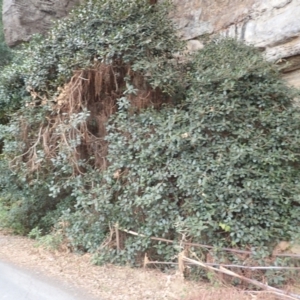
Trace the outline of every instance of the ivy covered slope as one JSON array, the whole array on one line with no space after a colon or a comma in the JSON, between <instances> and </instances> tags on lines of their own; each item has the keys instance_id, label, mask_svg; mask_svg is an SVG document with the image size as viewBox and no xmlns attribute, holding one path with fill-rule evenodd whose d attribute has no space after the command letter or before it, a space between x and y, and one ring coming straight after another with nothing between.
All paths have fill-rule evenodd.
<instances>
[{"instance_id":1,"label":"ivy covered slope","mask_svg":"<svg viewBox=\"0 0 300 300\"><path fill-rule=\"evenodd\" d=\"M140 263L145 252L153 259L172 260L180 250L178 246L151 241L148 237L155 236L180 242L184 240L218 246L260 247L273 245L280 240L292 240L297 238L300 215L299 197L300 127L299 111L291 104L299 93L286 86L280 79L275 67L265 61L257 50L232 40L220 40L211 43L184 63L178 64L174 57L183 48L168 17L170 7L167 3L152 5L143 0L114 1L110 0L90 1L72 14L68 20L60 21L46 39L37 38L19 53L26 61L20 64L17 57L14 64L2 72L0 92L3 110L10 114L10 124L1 127L1 137L4 142L1 178L2 191L1 202L7 211L5 222L19 232L26 233L33 229L47 233L52 231L68 241L71 248L87 251L99 251L98 262L109 260L124 263ZM140 233L143 237L130 236L122 230L130 230ZM117 248L115 229L120 228Z\"/></svg>"}]
</instances>

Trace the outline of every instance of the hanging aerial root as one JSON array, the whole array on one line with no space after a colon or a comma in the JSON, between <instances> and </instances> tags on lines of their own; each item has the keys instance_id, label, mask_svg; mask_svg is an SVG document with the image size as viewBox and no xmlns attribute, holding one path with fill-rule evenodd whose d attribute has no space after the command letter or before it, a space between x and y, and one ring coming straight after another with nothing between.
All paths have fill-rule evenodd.
<instances>
[{"instance_id":1,"label":"hanging aerial root","mask_svg":"<svg viewBox=\"0 0 300 300\"><path fill-rule=\"evenodd\" d=\"M112 64L97 63L93 68L75 71L70 81L62 87L58 87L58 96L51 100L47 100L31 89L32 100L32 106L37 104L36 99L42 99L38 105L52 104L51 112L46 117L45 121L38 125L39 131L35 141L28 142L33 134L24 120L19 123L22 130L21 139L26 145L22 155L14 159L13 165L16 165L16 161L21 158L31 172L38 170L48 161L55 159L59 154L64 153L73 169L73 175L85 172L84 168L80 165L80 161L87 161L91 166L100 170L106 169L108 164L106 157L108 146L105 140L106 132L106 124L111 115L117 111L117 100L123 96L126 89L126 80L129 80L136 90L136 94L127 95L132 107L132 112L137 112L148 107L160 108L163 103L169 103L170 99L158 89L154 89L148 84L140 73L133 72L129 66L117 60ZM44 156L42 161L37 153L42 150Z\"/></svg>"}]
</instances>

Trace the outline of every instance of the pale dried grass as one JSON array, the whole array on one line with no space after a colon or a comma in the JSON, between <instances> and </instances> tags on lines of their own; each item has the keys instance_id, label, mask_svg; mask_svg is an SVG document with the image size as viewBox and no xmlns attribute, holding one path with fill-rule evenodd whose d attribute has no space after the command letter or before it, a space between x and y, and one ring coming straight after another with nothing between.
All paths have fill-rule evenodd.
<instances>
[{"instance_id":1,"label":"pale dried grass","mask_svg":"<svg viewBox=\"0 0 300 300\"><path fill-rule=\"evenodd\" d=\"M214 289L209 291L205 290L203 290L190 297L189 297L185 300L277 300L282 299L284 298L279 298L276 296L267 292L255 292L257 291L249 292L239 291L233 288L221 288L219 289Z\"/></svg>"}]
</instances>

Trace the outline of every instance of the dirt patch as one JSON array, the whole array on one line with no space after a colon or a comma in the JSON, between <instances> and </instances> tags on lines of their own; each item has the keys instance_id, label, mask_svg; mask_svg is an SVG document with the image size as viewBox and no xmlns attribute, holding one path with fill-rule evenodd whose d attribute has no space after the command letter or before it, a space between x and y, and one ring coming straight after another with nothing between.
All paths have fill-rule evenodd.
<instances>
[{"instance_id":1,"label":"dirt patch","mask_svg":"<svg viewBox=\"0 0 300 300\"><path fill-rule=\"evenodd\" d=\"M0 232L0 259L34 271L39 272L64 283L84 290L91 296L103 300L142 300L146 299L157 300L216 300L220 299L233 300L251 300L255 299L274 300L276 298L265 293L249 293L236 290L232 288L220 287L216 288L206 283L195 283L184 281L180 274L165 274L157 270L147 269L134 269L127 267L120 267L112 265L100 266L102 267L91 265L91 256L87 254L80 256L73 253L57 252L51 252L36 246L35 241L22 237L7 235Z\"/></svg>"}]
</instances>

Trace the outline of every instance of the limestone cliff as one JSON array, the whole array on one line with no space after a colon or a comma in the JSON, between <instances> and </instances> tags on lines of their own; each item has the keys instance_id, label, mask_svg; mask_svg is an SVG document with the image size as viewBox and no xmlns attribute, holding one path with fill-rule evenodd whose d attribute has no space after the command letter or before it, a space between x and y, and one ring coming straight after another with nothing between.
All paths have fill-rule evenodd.
<instances>
[{"instance_id":1,"label":"limestone cliff","mask_svg":"<svg viewBox=\"0 0 300 300\"><path fill-rule=\"evenodd\" d=\"M181 36L188 41L189 49L194 50L202 47L202 41L204 37L216 34L238 38L261 49L269 60L278 61L289 61L289 66L284 69L284 76L290 83L300 87L300 0L173 0L176 10L173 16ZM6 41L11 47L23 41L27 41L33 33L47 31L53 19L64 17L73 6L84 0L4 0L3 11L3 18Z\"/></svg>"},{"instance_id":2,"label":"limestone cliff","mask_svg":"<svg viewBox=\"0 0 300 300\"><path fill-rule=\"evenodd\" d=\"M234 37L260 48L265 54L268 60L277 61L289 61L289 66L284 69L284 77L292 84L300 87L300 0L196 0L173 0L177 8L174 17L183 40L188 40L189 47L193 50L202 47L201 40L204 36L216 34L220 34L224 36Z\"/></svg>"},{"instance_id":3,"label":"limestone cliff","mask_svg":"<svg viewBox=\"0 0 300 300\"><path fill-rule=\"evenodd\" d=\"M83 1L81 0L3 0L3 18L4 32L6 41L9 46L14 46L24 41L28 41L33 33L45 33L50 27L53 20L66 16L71 9L77 4Z\"/></svg>"}]
</instances>

